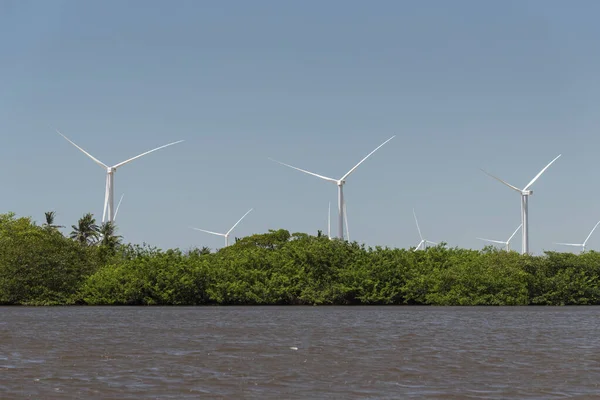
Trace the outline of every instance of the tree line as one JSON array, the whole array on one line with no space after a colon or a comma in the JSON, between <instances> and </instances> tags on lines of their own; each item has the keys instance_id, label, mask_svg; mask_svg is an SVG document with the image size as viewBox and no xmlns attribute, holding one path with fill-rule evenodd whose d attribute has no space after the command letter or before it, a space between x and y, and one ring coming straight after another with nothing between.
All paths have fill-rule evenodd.
<instances>
[{"instance_id":1,"label":"tree line","mask_svg":"<svg viewBox=\"0 0 600 400\"><path fill-rule=\"evenodd\" d=\"M13 213L0 214L0 304L7 305L339 305L573 305L600 304L600 253L592 251L581 254L546 252L541 256L522 255L490 247L479 250L449 248L442 244L422 251L382 247L370 247L327 237L320 232L315 235L292 233L282 229L237 239L235 244L213 252L207 248L163 250L149 245L123 243L113 223L97 224L92 214L83 215L67 237L54 222L55 214L50 211L41 227L28 217L16 217Z\"/></svg>"}]
</instances>

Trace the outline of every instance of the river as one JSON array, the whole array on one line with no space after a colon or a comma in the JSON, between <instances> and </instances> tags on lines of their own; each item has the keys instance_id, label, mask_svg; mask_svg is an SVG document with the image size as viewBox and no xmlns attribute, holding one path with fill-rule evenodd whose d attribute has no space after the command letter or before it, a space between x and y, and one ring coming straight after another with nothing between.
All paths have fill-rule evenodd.
<instances>
[{"instance_id":1,"label":"river","mask_svg":"<svg viewBox=\"0 0 600 400\"><path fill-rule=\"evenodd\" d=\"M400 399L600 399L600 307L400 307L285 307L0 307L0 399Z\"/></svg>"}]
</instances>

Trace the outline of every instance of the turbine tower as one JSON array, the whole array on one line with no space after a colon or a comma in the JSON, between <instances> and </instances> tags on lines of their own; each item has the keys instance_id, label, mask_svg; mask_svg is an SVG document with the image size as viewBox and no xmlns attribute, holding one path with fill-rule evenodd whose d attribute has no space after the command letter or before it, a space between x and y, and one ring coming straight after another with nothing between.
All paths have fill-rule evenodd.
<instances>
[{"instance_id":1,"label":"turbine tower","mask_svg":"<svg viewBox=\"0 0 600 400\"><path fill-rule=\"evenodd\" d=\"M510 242L512 239L522 226L522 223L513 233L508 239L507 241L503 241L487 239L483 238L477 237L477 239L489 242L497 243L506 245L505 246L505 249L508 253L510 250Z\"/></svg>"},{"instance_id":2,"label":"turbine tower","mask_svg":"<svg viewBox=\"0 0 600 400\"><path fill-rule=\"evenodd\" d=\"M426 250L427 248L427 244L429 243L430 244L437 245L437 243L430 241L424 239L421 233L416 214L414 209L413 208L413 213L416 224L421 241L419 243L414 250L415 251L420 250L418 249L422 246L424 247L421 249Z\"/></svg>"},{"instance_id":3,"label":"turbine tower","mask_svg":"<svg viewBox=\"0 0 600 400\"><path fill-rule=\"evenodd\" d=\"M167 144L143 153L119 163L112 166L108 166L100 161L68 138L59 131L55 129L57 133L99 165L106 170L106 177L105 196L103 213L102 222L104 222L108 210L108 221L114 221L116 211L114 207L114 175L118 168L136 159L153 152L175 144L183 142L183 140L181 140Z\"/></svg>"},{"instance_id":4,"label":"turbine tower","mask_svg":"<svg viewBox=\"0 0 600 400\"><path fill-rule=\"evenodd\" d=\"M586 244L589 239L593 233L600 223L600 221L598 221L586 238L583 243L579 244L567 243L554 243L559 245L574 246L581 247L582 249L582 253L586 251L585 250Z\"/></svg>"},{"instance_id":5,"label":"turbine tower","mask_svg":"<svg viewBox=\"0 0 600 400\"><path fill-rule=\"evenodd\" d=\"M229 240L228 242L229 236L230 234L239 223L254 209L251 209L245 213L226 233L220 233L206 230L192 227L190 228L192 229L200 231L211 234L225 237L225 246L226 248L229 244Z\"/></svg>"},{"instance_id":6,"label":"turbine tower","mask_svg":"<svg viewBox=\"0 0 600 400\"><path fill-rule=\"evenodd\" d=\"M395 137L395 134L376 148L345 174L340 179L336 179L317 174L306 170L301 169L274 159L270 158L270 160L299 171L336 184L338 188L338 236L340 239L344 239L344 234L343 229L344 225L345 203L343 192L343 187L346 182L346 179L368 158L379 149Z\"/></svg>"},{"instance_id":7,"label":"turbine tower","mask_svg":"<svg viewBox=\"0 0 600 400\"><path fill-rule=\"evenodd\" d=\"M521 211L522 233L522 254L529 254L529 237L528 214L528 197L533 194L533 191L528 189L535 183L535 181L562 155L560 154L550 162L522 189L516 187L489 173L482 169L483 172L519 193L521 196Z\"/></svg>"},{"instance_id":8,"label":"turbine tower","mask_svg":"<svg viewBox=\"0 0 600 400\"><path fill-rule=\"evenodd\" d=\"M349 229L347 215L347 211L346 204L344 201L344 215L346 231L346 236L348 243L350 240Z\"/></svg>"},{"instance_id":9,"label":"turbine tower","mask_svg":"<svg viewBox=\"0 0 600 400\"><path fill-rule=\"evenodd\" d=\"M124 194L123 193L118 203L115 211L114 220L112 222L116 221L116 217L118 213L120 206L124 196ZM101 240L102 240L104 236L101 232L99 235Z\"/></svg>"}]
</instances>

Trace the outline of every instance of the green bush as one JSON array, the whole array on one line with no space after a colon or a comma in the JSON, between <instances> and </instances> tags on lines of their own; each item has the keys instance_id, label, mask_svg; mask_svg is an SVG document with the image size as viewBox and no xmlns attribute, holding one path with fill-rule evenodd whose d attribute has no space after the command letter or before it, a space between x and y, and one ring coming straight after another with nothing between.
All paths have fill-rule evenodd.
<instances>
[{"instance_id":1,"label":"green bush","mask_svg":"<svg viewBox=\"0 0 600 400\"><path fill-rule=\"evenodd\" d=\"M479 251L447 247L443 244L423 251L409 249L371 248L319 235L315 236L279 230L237 239L235 244L213 253L207 248L191 249L185 252L175 249L166 251L147 245L118 244L108 247L100 240L77 241L64 236L51 221L40 227L28 218L16 218L14 214L1 214L0 219L0 304L47 305L71 304L106 305L292 305L296 304L329 305L377 304L382 305L551 305L600 304L600 253L592 251L582 254L547 252L540 256L526 256L489 247Z\"/></svg>"}]
</instances>

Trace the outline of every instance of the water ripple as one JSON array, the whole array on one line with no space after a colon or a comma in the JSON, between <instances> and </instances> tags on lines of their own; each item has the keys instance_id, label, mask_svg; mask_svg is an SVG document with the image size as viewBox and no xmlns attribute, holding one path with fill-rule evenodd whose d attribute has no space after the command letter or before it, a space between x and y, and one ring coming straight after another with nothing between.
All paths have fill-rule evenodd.
<instances>
[{"instance_id":1,"label":"water ripple","mask_svg":"<svg viewBox=\"0 0 600 400\"><path fill-rule=\"evenodd\" d=\"M195 399L199 398L300 399L505 399L510 398L529 399L600 398L599 307L551 308L320 307L113 307L78 307L50 308L0 307L0 391L2 398L87 399Z\"/></svg>"}]
</instances>

